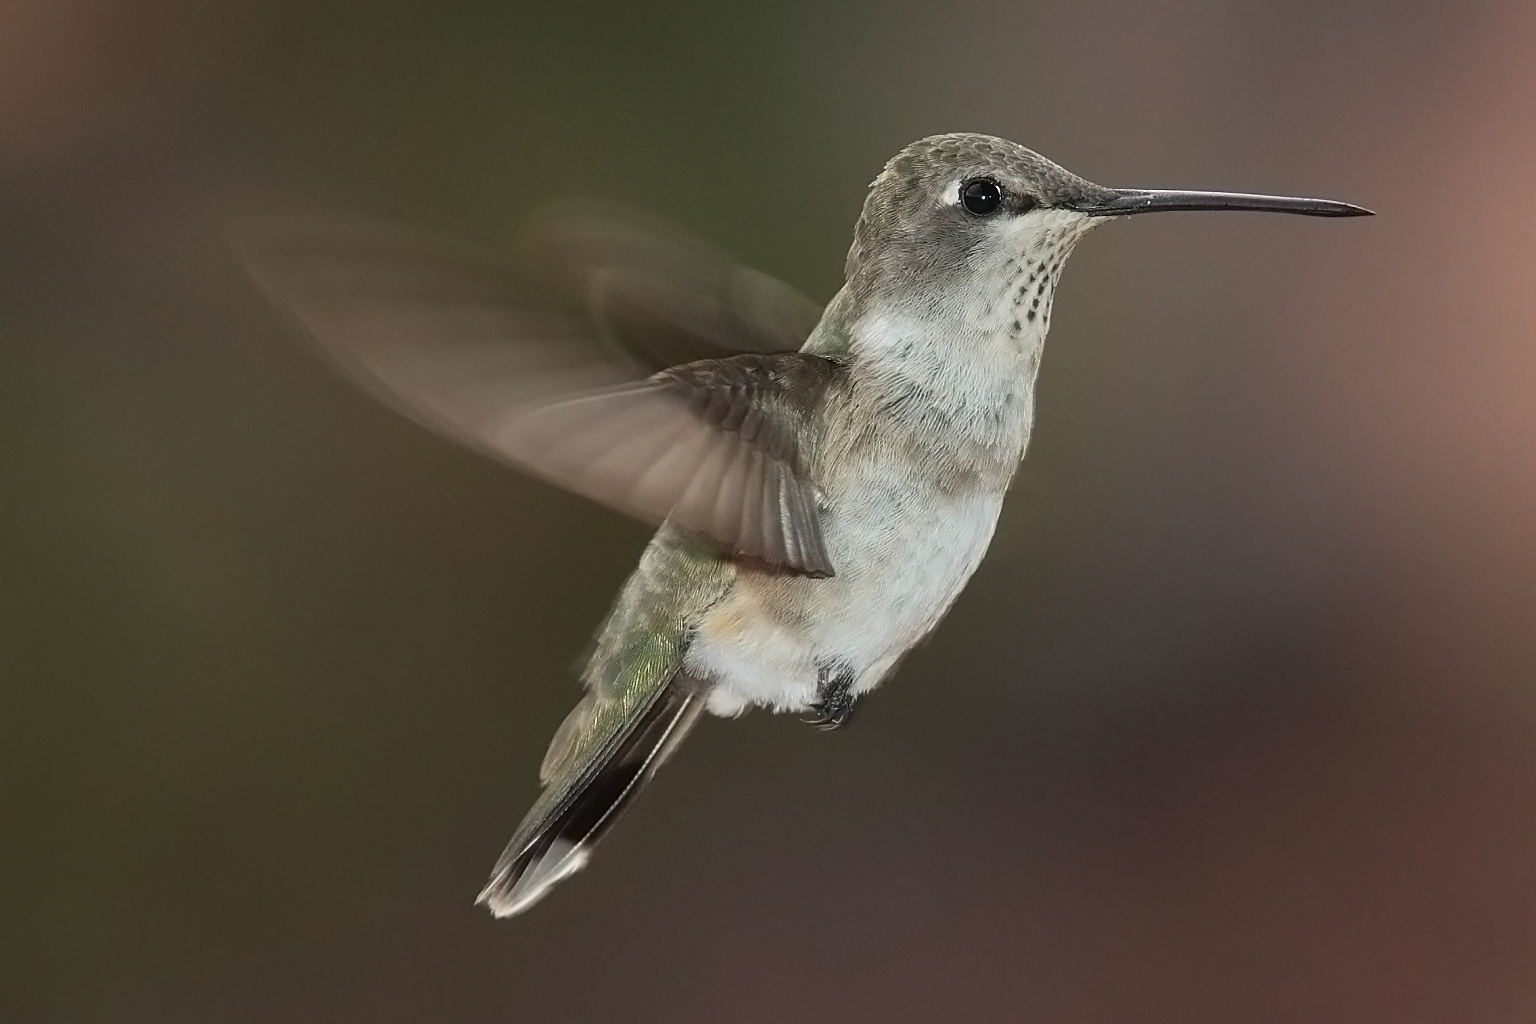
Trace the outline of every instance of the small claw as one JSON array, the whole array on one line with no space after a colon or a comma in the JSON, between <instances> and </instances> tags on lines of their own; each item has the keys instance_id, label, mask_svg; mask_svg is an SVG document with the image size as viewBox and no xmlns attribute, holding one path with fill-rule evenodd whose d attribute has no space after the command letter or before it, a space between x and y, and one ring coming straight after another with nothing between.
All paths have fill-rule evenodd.
<instances>
[{"instance_id":1,"label":"small claw","mask_svg":"<svg viewBox=\"0 0 1536 1024\"><path fill-rule=\"evenodd\" d=\"M816 717L806 720L808 724L825 732L840 728L847 723L857 702L857 698L851 692L854 679L852 672L845 668L838 672L829 667L823 666L819 669L816 699L807 705L809 711L816 712Z\"/></svg>"},{"instance_id":2,"label":"small claw","mask_svg":"<svg viewBox=\"0 0 1536 1024\"><path fill-rule=\"evenodd\" d=\"M831 731L841 728L847 724L851 717L854 705L852 700L810 704L809 709L817 713L815 717L803 719L806 724L823 731Z\"/></svg>"}]
</instances>

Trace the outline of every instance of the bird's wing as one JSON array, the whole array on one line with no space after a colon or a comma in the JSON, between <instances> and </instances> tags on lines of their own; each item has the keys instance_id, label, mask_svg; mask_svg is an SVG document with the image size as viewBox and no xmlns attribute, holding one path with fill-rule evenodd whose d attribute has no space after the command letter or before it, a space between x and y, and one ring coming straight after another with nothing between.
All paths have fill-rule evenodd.
<instances>
[{"instance_id":1,"label":"bird's wing","mask_svg":"<svg viewBox=\"0 0 1536 1024\"><path fill-rule=\"evenodd\" d=\"M689 362L749 352L798 351L819 321L822 308L782 281L737 263L723 252L671 224L625 207L566 201L546 206L533 218L523 238L523 252L544 279L578 298L603 340L654 371Z\"/></svg>"},{"instance_id":2,"label":"bird's wing","mask_svg":"<svg viewBox=\"0 0 1536 1024\"><path fill-rule=\"evenodd\" d=\"M800 352L706 360L671 368L647 379L545 404L487 424L483 435L491 446L510 455L533 472L610 505L708 537L731 553L816 576L831 576L833 569L823 543L816 487L806 473L802 453L810 412L840 368L826 359Z\"/></svg>"},{"instance_id":3,"label":"bird's wing","mask_svg":"<svg viewBox=\"0 0 1536 1024\"><path fill-rule=\"evenodd\" d=\"M565 240L543 266L578 292L579 305L564 307L532 298L494 254L471 247L345 221L286 222L245 230L239 241L253 275L275 300L298 316L327 353L353 379L409 416L465 444L625 512L705 537L728 553L817 577L833 573L822 539L816 488L805 461L814 409L842 368L823 357L791 351L737 355L742 345L799 344L809 314L793 312L792 289L724 261L712 269L675 235L647 234L634 219L607 233L590 224L579 232L554 216L534 233L532 252ZM665 353L710 353L708 358L652 373L656 358Z\"/></svg>"}]
</instances>

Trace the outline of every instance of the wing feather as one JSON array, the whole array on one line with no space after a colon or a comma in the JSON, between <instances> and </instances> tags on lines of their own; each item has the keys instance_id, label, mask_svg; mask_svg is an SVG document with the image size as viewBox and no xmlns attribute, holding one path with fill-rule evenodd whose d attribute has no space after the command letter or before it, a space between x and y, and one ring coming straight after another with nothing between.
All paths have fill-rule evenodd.
<instances>
[{"instance_id":1,"label":"wing feather","mask_svg":"<svg viewBox=\"0 0 1536 1024\"><path fill-rule=\"evenodd\" d=\"M603 217L565 213L544 218L534 231L558 276L587 306L573 308L530 296L492 251L341 220L291 222L245 233L242 249L255 278L278 303L296 313L330 359L361 385L414 419L464 444L624 512L703 536L731 554L753 557L790 571L829 576L809 455L816 442L817 410L843 368L828 359L797 351L820 311L787 285L733 263L697 240L633 215ZM711 355L652 373L657 357L703 353Z\"/></svg>"}]
</instances>

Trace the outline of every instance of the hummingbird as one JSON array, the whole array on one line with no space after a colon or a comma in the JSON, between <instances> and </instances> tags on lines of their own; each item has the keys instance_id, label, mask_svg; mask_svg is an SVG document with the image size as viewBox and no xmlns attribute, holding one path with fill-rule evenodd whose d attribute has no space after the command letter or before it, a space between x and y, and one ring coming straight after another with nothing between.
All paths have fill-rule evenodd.
<instances>
[{"instance_id":1,"label":"hummingbird","mask_svg":"<svg viewBox=\"0 0 1536 1024\"><path fill-rule=\"evenodd\" d=\"M1068 255L1090 229L1120 217L1170 211L1263 211L1326 217L1370 215L1359 206L1324 199L1098 186L1011 140L961 132L920 139L893 156L869 187L847 256L844 284L823 310L788 284L741 265L677 227L599 202L565 202L536 216L524 239L525 273L517 275L499 252L364 222L330 219L274 222L245 233L240 245L255 279L347 376L415 420L485 454L659 526L598 632L581 675L587 692L555 732L539 771L542 788L477 898L498 918L521 913L586 864L594 848L706 712L732 718L753 707L803 714L819 728L836 729L940 621L981 562L1032 431L1035 385L1057 285Z\"/></svg>"}]
</instances>

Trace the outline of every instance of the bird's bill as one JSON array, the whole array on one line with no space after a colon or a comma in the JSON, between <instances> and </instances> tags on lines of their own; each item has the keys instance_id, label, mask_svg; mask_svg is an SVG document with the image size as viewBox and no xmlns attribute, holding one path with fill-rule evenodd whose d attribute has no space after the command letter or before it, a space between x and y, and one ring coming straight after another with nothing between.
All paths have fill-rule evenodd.
<instances>
[{"instance_id":1,"label":"bird's bill","mask_svg":"<svg viewBox=\"0 0 1536 1024\"><path fill-rule=\"evenodd\" d=\"M1274 212L1323 217L1348 217L1373 215L1373 211L1351 204L1332 200L1237 193L1167 190L1146 190L1122 189L1110 191L1107 196L1091 198L1073 206L1080 212L1094 216L1121 216L1151 212L1216 210Z\"/></svg>"}]
</instances>

